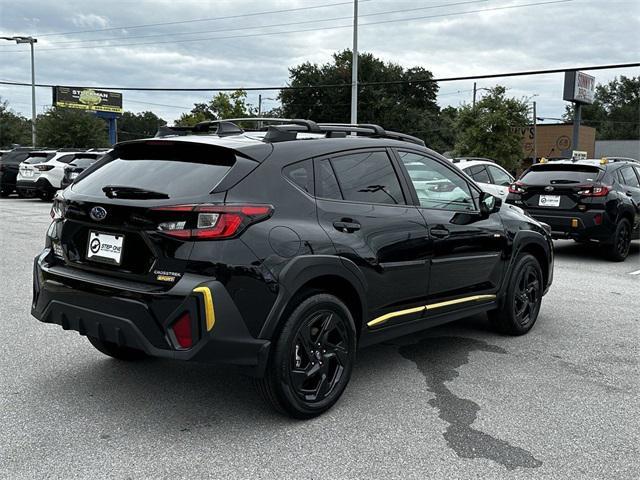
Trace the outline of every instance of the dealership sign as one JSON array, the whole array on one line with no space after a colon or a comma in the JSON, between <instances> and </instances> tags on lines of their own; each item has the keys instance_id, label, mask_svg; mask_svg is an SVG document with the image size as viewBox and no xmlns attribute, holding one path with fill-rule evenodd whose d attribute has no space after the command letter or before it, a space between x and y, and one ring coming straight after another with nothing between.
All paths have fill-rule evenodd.
<instances>
[{"instance_id":1,"label":"dealership sign","mask_svg":"<svg viewBox=\"0 0 640 480\"><path fill-rule=\"evenodd\" d=\"M595 92L595 77L586 74L578 71L565 71L565 77L563 97L564 100L583 104L591 104L594 102Z\"/></svg>"},{"instance_id":2,"label":"dealership sign","mask_svg":"<svg viewBox=\"0 0 640 480\"><path fill-rule=\"evenodd\" d=\"M55 86L53 89L53 105L59 107L71 108L104 112L119 113L123 113L123 101L121 93L80 87Z\"/></svg>"}]
</instances>

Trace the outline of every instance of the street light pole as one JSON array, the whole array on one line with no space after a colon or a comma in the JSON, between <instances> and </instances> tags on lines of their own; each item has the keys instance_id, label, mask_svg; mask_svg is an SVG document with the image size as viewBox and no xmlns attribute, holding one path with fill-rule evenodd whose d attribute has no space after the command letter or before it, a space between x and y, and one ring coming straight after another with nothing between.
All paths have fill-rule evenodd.
<instances>
[{"instance_id":1,"label":"street light pole","mask_svg":"<svg viewBox=\"0 0 640 480\"><path fill-rule=\"evenodd\" d=\"M358 103L358 0L354 0L354 9L353 32L352 70L352 80L351 103L351 115L350 124L357 124L358 120L357 101Z\"/></svg>"},{"instance_id":2,"label":"street light pole","mask_svg":"<svg viewBox=\"0 0 640 480\"><path fill-rule=\"evenodd\" d=\"M10 41L14 41L18 44L30 43L31 63L32 110L32 146L36 147L36 109L35 86L35 71L34 48L34 44L37 43L37 39L29 36L16 36L12 37L0 37L2 39Z\"/></svg>"},{"instance_id":3,"label":"street light pole","mask_svg":"<svg viewBox=\"0 0 640 480\"><path fill-rule=\"evenodd\" d=\"M32 122L31 126L32 134L32 146L35 147L36 145L36 105L35 82L35 71L34 48L34 44L37 40L32 38L30 42L31 64L31 79L32 87L31 85L32 107Z\"/></svg>"},{"instance_id":4,"label":"street light pole","mask_svg":"<svg viewBox=\"0 0 640 480\"><path fill-rule=\"evenodd\" d=\"M534 141L533 150L533 162L531 163L537 163L537 120L536 103L534 100L533 105L533 137L534 135L533 143Z\"/></svg>"}]
</instances>

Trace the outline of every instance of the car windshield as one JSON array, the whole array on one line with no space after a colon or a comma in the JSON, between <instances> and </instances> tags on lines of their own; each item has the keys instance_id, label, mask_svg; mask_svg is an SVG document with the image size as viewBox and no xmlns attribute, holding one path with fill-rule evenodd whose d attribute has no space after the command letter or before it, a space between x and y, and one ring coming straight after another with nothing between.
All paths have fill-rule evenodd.
<instances>
[{"instance_id":1,"label":"car windshield","mask_svg":"<svg viewBox=\"0 0 640 480\"><path fill-rule=\"evenodd\" d=\"M544 164L533 166L521 176L520 181L528 185L570 184L578 184L598 181L604 171L596 166L573 164Z\"/></svg>"}]
</instances>

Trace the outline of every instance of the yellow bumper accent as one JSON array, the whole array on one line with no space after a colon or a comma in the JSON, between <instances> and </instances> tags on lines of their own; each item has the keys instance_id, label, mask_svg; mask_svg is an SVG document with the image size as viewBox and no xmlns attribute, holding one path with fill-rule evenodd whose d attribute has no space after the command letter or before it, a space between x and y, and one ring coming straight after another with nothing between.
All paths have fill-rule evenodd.
<instances>
[{"instance_id":1,"label":"yellow bumper accent","mask_svg":"<svg viewBox=\"0 0 640 480\"><path fill-rule=\"evenodd\" d=\"M212 330L212 329L215 324L215 314L214 310L213 299L211 291L208 287L197 287L192 291L196 293L201 293L203 296L205 309L206 329L208 331Z\"/></svg>"},{"instance_id":2,"label":"yellow bumper accent","mask_svg":"<svg viewBox=\"0 0 640 480\"><path fill-rule=\"evenodd\" d=\"M442 302L412 308L389 313L376 318L367 323L367 327L372 327L383 323L392 318L419 312L424 311L432 310L453 305L475 301L492 300L496 299L496 295L473 295L475 296L470 296Z\"/></svg>"}]
</instances>

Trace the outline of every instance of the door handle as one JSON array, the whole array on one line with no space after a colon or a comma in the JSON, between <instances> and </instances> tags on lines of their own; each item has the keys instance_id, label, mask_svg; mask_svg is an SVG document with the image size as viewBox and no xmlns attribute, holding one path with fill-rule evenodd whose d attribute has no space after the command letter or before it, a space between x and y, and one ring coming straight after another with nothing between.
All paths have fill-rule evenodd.
<instances>
[{"instance_id":1,"label":"door handle","mask_svg":"<svg viewBox=\"0 0 640 480\"><path fill-rule=\"evenodd\" d=\"M449 230L443 227L435 227L430 229L430 231L431 235L435 237L442 238L449 236L450 232Z\"/></svg>"},{"instance_id":2,"label":"door handle","mask_svg":"<svg viewBox=\"0 0 640 480\"><path fill-rule=\"evenodd\" d=\"M631 191L627 191L625 192L628 197L632 197L633 195Z\"/></svg>"},{"instance_id":3,"label":"door handle","mask_svg":"<svg viewBox=\"0 0 640 480\"><path fill-rule=\"evenodd\" d=\"M335 229L345 233L351 233L360 230L361 226L359 223L355 222L339 221L334 221L333 225Z\"/></svg>"}]
</instances>

